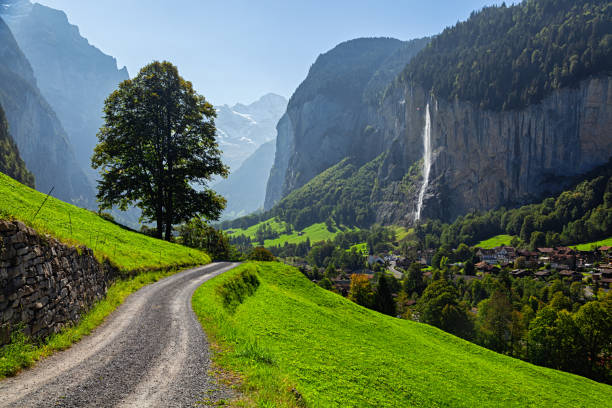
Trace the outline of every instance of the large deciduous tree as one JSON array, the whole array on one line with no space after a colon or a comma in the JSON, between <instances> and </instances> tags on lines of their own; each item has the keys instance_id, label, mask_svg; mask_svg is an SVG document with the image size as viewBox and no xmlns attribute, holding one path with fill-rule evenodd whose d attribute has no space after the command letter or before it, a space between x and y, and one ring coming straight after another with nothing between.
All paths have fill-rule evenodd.
<instances>
[{"instance_id":1,"label":"large deciduous tree","mask_svg":"<svg viewBox=\"0 0 612 408\"><path fill-rule=\"evenodd\" d=\"M206 186L213 175L227 176L228 170L221 161L220 152L215 138L216 132L214 120L216 113L213 107L205 98L194 91L192 84L181 77L176 67L168 62L153 62L143 68L135 78L123 82L105 101L104 114L105 124L98 133L99 143L95 149L92 161L94 168L101 169L101 179L98 183L98 199L102 209L117 206L122 209L134 204L142 209L143 220L157 222L157 236L161 238L165 230L165 240L171 239L173 225L186 221L197 215L213 220L218 219L226 201Z\"/></svg>"}]
</instances>

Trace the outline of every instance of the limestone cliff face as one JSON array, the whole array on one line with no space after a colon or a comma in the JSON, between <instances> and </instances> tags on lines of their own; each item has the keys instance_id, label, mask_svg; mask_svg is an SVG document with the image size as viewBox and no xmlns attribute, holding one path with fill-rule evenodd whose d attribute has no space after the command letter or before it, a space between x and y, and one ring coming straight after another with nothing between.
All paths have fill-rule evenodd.
<instances>
[{"instance_id":1,"label":"limestone cliff face","mask_svg":"<svg viewBox=\"0 0 612 408\"><path fill-rule=\"evenodd\" d=\"M385 98L379 122L384 138L395 145L389 152L379 175L382 186L378 191L377 220L384 223L399 222L409 223L413 221L416 204L414 189L410 192L402 191L402 181L410 166L421 159L423 154L423 130L425 107L429 102L431 111L433 160L429 187L425 196L423 216L451 220L472 210L486 210L505 205L522 204L559 192L577 176L607 162L612 155L612 89L610 77L605 75L582 81L578 87L558 90L539 103L517 111L497 112L481 110L466 102L440 100L417 86L397 83Z\"/></svg>"},{"instance_id":2,"label":"limestone cliff face","mask_svg":"<svg viewBox=\"0 0 612 408\"><path fill-rule=\"evenodd\" d=\"M286 112L277 125L277 141L275 161L268 182L264 209L269 209L283 197L302 186L321 172L349 156L356 158L361 162L366 162L378 156L381 146L372 127L368 127L372 113L378 111L378 103L386 87L414 55L427 44L428 38L405 42L388 38L363 38L343 43L318 58L311 68L308 75L290 99Z\"/></svg>"},{"instance_id":3,"label":"limestone cliff face","mask_svg":"<svg viewBox=\"0 0 612 408\"><path fill-rule=\"evenodd\" d=\"M104 101L120 82L129 78L126 68L118 69L116 59L105 54L91 44L80 35L78 27L70 24L65 13L39 4L33 4L28 0L0 0L8 5L4 9L0 8L0 14L10 28L19 46L31 64L40 91L57 115L74 149L78 163L94 183L97 174L91 167L90 159L97 141L96 135L103 122L102 118Z\"/></svg>"},{"instance_id":4,"label":"limestone cliff face","mask_svg":"<svg viewBox=\"0 0 612 408\"><path fill-rule=\"evenodd\" d=\"M28 168L35 176L37 189L46 193L55 185L54 195L62 200L85 206L93 206L94 191L77 162L72 147L62 126L55 113L41 94L29 63L18 46L7 25L0 18L0 103L5 111L10 131Z\"/></svg>"}]
</instances>

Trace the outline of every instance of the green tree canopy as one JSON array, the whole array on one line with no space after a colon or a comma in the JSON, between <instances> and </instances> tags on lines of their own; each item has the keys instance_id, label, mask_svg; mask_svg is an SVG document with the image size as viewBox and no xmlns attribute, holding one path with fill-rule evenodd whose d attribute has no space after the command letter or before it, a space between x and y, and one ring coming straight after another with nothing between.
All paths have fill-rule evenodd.
<instances>
[{"instance_id":1,"label":"green tree canopy","mask_svg":"<svg viewBox=\"0 0 612 408\"><path fill-rule=\"evenodd\" d=\"M104 113L105 123L98 134L99 141L92 159L93 168L101 169L101 179L98 184L98 199L102 209L117 206L122 209L134 204L142 209L142 219L157 222L157 236L161 238L163 230L168 241L171 237L173 225L186 221L197 215L213 220L218 219L226 201L206 186L214 175L228 176L228 168L221 163L219 148L215 139L216 131L214 120L216 114L213 106L193 90L192 84L181 77L176 67L170 63L156 61L144 67L134 79L124 81L105 101Z\"/></svg>"}]
</instances>

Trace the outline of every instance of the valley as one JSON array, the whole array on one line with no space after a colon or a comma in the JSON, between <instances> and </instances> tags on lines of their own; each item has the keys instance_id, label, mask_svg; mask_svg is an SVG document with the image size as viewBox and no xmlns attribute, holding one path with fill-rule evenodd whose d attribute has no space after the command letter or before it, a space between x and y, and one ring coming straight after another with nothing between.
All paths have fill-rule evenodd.
<instances>
[{"instance_id":1,"label":"valley","mask_svg":"<svg viewBox=\"0 0 612 408\"><path fill-rule=\"evenodd\" d=\"M479 406L604 407L610 405L612 371L612 3L607 0L524 0L512 3L484 1L378 5L361 2L320 4L188 3L180 6L112 0L102 4L67 0L0 0L0 406L75 406L382 407Z\"/></svg>"}]
</instances>

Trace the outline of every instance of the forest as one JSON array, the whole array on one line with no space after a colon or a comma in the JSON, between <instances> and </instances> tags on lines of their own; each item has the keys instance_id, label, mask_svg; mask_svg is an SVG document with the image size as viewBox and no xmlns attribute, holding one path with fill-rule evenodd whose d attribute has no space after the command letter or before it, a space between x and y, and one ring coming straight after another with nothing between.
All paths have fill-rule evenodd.
<instances>
[{"instance_id":1,"label":"forest","mask_svg":"<svg viewBox=\"0 0 612 408\"><path fill-rule=\"evenodd\" d=\"M411 81L441 97L451 100L458 99L470 102L483 109L498 110L510 110L519 109L538 102L554 90L577 85L579 81L597 73L608 72L612 69L612 60L608 57L612 52L612 6L608 0L529 0L510 7L505 5L486 7L478 12L473 12L469 19L450 28L434 38L426 48L409 63L402 75L403 80Z\"/></svg>"}]
</instances>

